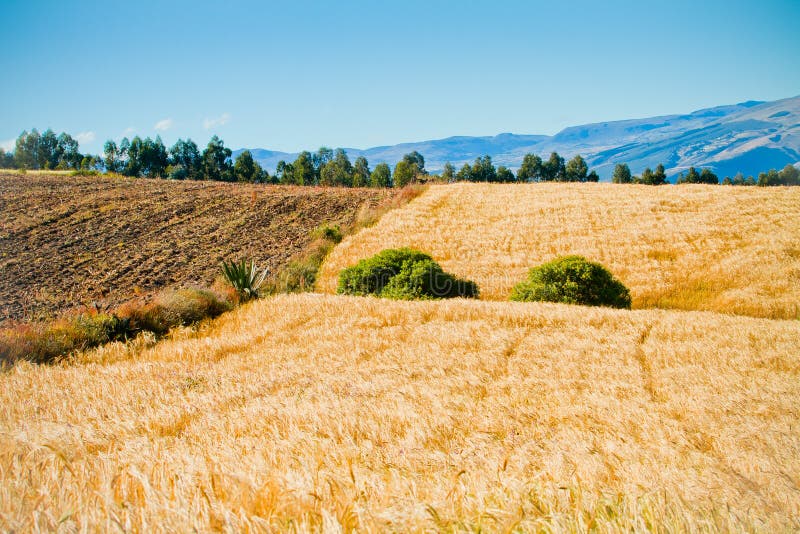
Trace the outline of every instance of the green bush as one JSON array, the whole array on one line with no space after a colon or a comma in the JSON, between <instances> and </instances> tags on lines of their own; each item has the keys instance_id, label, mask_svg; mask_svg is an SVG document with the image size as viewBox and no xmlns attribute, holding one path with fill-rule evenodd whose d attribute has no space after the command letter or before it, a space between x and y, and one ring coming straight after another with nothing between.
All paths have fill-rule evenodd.
<instances>
[{"instance_id":1,"label":"green bush","mask_svg":"<svg viewBox=\"0 0 800 534\"><path fill-rule=\"evenodd\" d=\"M510 299L514 301L541 301L621 308L631 308L631 300L629 290L606 269L602 265L591 262L580 256L565 256L541 265L530 270L527 280L516 285L513 290Z\"/></svg>"},{"instance_id":2,"label":"green bush","mask_svg":"<svg viewBox=\"0 0 800 534\"><path fill-rule=\"evenodd\" d=\"M462 297L477 298L479 293L477 286L474 282L460 279L446 272L427 254L408 248L385 250L370 258L362 260L356 265L343 270L339 277L338 293L354 295L375 295L387 298L408 300L415 299L432 299Z\"/></svg>"}]
</instances>

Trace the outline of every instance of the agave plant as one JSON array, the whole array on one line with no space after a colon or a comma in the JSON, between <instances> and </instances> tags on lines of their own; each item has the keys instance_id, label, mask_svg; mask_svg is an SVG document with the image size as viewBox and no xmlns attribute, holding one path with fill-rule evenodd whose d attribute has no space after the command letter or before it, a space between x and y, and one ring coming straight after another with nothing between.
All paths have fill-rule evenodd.
<instances>
[{"instance_id":1,"label":"agave plant","mask_svg":"<svg viewBox=\"0 0 800 534\"><path fill-rule=\"evenodd\" d=\"M248 300L252 298L258 298L258 291L263 284L268 273L268 269L264 269L260 272L254 261L247 261L243 259L238 262L232 261L229 263L225 261L222 262L222 271L226 280L239 294L243 300Z\"/></svg>"}]
</instances>

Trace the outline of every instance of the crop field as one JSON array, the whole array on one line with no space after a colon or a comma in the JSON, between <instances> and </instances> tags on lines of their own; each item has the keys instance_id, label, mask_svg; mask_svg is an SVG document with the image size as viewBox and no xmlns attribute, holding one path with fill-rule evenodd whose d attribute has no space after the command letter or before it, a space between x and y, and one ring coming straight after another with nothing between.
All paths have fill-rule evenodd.
<instances>
[{"instance_id":1,"label":"crop field","mask_svg":"<svg viewBox=\"0 0 800 534\"><path fill-rule=\"evenodd\" d=\"M0 172L0 315L0 321L51 317L71 308L94 305L111 307L137 295L173 286L190 285L212 285L223 259L251 258L275 272L310 244L312 231L323 223L349 225L363 208L375 205L395 194L391 191L334 189L95 177L77 177L54 173L17 174L5 171Z\"/></svg>"},{"instance_id":2,"label":"crop field","mask_svg":"<svg viewBox=\"0 0 800 534\"><path fill-rule=\"evenodd\" d=\"M446 270L478 282L484 300L400 301L322 294L278 295L250 302L213 320L175 330L159 342L147 335L82 352L51 366L20 361L0 372L0 531L243 532L464 531L517 532L797 532L800 528L800 325L797 308L800 297L800 191L782 188L644 187L601 184L471 185L436 186L340 243L324 263L319 289L335 291L337 270L386 247L413 246L430 253ZM635 310L620 310L542 303L501 302L529 267L562 254L582 254L605 265L631 289ZM382 202L384 192L259 187L138 181L125 187L231 190L231 206L263 201L271 214L292 200L279 222L304 236L324 219L352 217L365 203ZM213 235L235 235L237 250L275 250L230 229L231 211ZM296 214L333 204L340 207L310 220ZM104 194L94 179L86 179L87 196ZM31 240L50 226L38 223ZM304 246L286 236L280 243Z\"/></svg>"},{"instance_id":3,"label":"crop field","mask_svg":"<svg viewBox=\"0 0 800 534\"><path fill-rule=\"evenodd\" d=\"M194 331L181 330L162 343L110 344L59 366L35 366L22 361L0 376L0 530L215 531L267 532L277 530L369 531L476 530L503 531L790 531L800 528L800 439L797 410L800 405L800 323L700 312L649 310L630 311L562 305L464 301L412 302L308 294L279 296L250 303Z\"/></svg>"},{"instance_id":4,"label":"crop field","mask_svg":"<svg viewBox=\"0 0 800 534\"><path fill-rule=\"evenodd\" d=\"M317 285L321 291L335 292L339 270L386 248L410 246L429 253L446 271L478 282L483 300L507 300L513 286L524 278L530 268L561 255L579 254L604 265L631 290L634 308L664 308L713 311L759 317L789 319L800 317L800 188L776 188L701 186L660 187L602 184L547 184L517 185L459 184L433 187L406 208L388 214L374 227L347 238L326 260Z\"/></svg>"}]
</instances>

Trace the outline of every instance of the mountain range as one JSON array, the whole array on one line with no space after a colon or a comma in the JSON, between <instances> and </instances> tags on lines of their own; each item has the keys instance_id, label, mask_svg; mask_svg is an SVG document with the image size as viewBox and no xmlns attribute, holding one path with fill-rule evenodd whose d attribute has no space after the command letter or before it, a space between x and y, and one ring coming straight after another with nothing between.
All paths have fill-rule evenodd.
<instances>
[{"instance_id":1,"label":"mountain range","mask_svg":"<svg viewBox=\"0 0 800 534\"><path fill-rule=\"evenodd\" d=\"M595 123L567 128L554 135L525 135L505 133L494 136L476 137L458 136L441 139L361 149L345 148L351 161L360 156L367 157L371 168L382 161L392 166L408 152L417 151L425 157L426 167L431 172L439 172L447 161L457 167L486 154L490 155L494 163L516 169L526 153L535 153L546 159L553 150L568 159L579 153L602 179L609 179L616 163L627 163L635 175L645 168L663 164L671 178L691 167L710 168L722 178L741 172L745 175L756 175L771 168L779 169L788 164L800 164L800 96L770 102L752 101L699 110L691 113ZM257 148L249 149L257 161L272 172L280 160L293 161L298 154ZM245 149L234 151L235 157Z\"/></svg>"}]
</instances>

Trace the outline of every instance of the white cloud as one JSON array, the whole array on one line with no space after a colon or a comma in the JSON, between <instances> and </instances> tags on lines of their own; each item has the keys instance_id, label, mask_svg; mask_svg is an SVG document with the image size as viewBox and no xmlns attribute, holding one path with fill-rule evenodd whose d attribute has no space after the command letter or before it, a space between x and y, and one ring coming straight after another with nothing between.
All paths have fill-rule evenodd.
<instances>
[{"instance_id":1,"label":"white cloud","mask_svg":"<svg viewBox=\"0 0 800 534\"><path fill-rule=\"evenodd\" d=\"M159 121L153 126L156 131L165 131L169 129L173 126L173 121L170 117Z\"/></svg>"},{"instance_id":2,"label":"white cloud","mask_svg":"<svg viewBox=\"0 0 800 534\"><path fill-rule=\"evenodd\" d=\"M90 143L95 140L96 136L95 132L91 131L84 131L86 132L81 132L75 135L74 137L78 142L80 144Z\"/></svg>"},{"instance_id":3,"label":"white cloud","mask_svg":"<svg viewBox=\"0 0 800 534\"><path fill-rule=\"evenodd\" d=\"M136 129L132 127L128 127L122 132L121 137L126 137L135 133Z\"/></svg>"},{"instance_id":4,"label":"white cloud","mask_svg":"<svg viewBox=\"0 0 800 534\"><path fill-rule=\"evenodd\" d=\"M16 145L16 139L8 139L10 140L0 141L0 148L1 148L6 152L10 152L14 150Z\"/></svg>"},{"instance_id":5,"label":"white cloud","mask_svg":"<svg viewBox=\"0 0 800 534\"><path fill-rule=\"evenodd\" d=\"M204 129L209 130L216 127L221 126L229 122L231 118L230 113L223 113L220 117L214 118L208 118L204 119L203 124Z\"/></svg>"}]
</instances>

